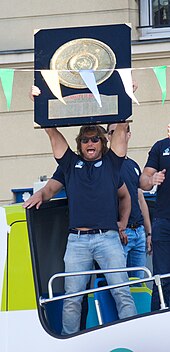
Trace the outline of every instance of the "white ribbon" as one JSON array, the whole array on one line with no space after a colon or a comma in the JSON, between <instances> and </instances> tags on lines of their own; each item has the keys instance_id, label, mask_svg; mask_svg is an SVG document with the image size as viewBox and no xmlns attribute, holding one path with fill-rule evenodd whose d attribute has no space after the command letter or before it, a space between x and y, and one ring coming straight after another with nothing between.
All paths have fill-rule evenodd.
<instances>
[{"instance_id":1,"label":"white ribbon","mask_svg":"<svg viewBox=\"0 0 170 352\"><path fill-rule=\"evenodd\" d=\"M122 82L124 86L124 88L128 96L135 102L139 105L139 103L135 96L133 92L133 84L131 70L133 69L129 68L125 68L123 69L117 69L118 72L122 80Z\"/></svg>"},{"instance_id":2,"label":"white ribbon","mask_svg":"<svg viewBox=\"0 0 170 352\"><path fill-rule=\"evenodd\" d=\"M49 88L55 97L56 96L62 103L66 104L66 103L63 98L61 93L61 89L59 81L58 72L57 70L41 70L41 74L46 82Z\"/></svg>"},{"instance_id":3,"label":"white ribbon","mask_svg":"<svg viewBox=\"0 0 170 352\"><path fill-rule=\"evenodd\" d=\"M79 72L83 80L87 87L92 93L94 96L100 107L102 107L102 105L101 101L100 96L96 82L96 80L94 74L92 70L80 70Z\"/></svg>"}]
</instances>

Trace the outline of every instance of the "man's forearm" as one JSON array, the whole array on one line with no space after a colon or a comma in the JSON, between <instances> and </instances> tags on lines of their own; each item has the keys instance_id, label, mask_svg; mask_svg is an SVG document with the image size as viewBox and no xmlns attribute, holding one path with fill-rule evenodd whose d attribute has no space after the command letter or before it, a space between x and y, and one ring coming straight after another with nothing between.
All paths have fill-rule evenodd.
<instances>
[{"instance_id":1,"label":"man's forearm","mask_svg":"<svg viewBox=\"0 0 170 352\"><path fill-rule=\"evenodd\" d=\"M68 146L67 142L62 134L55 128L46 128L45 130L49 137L51 144L54 156L55 156L55 158L59 159L63 156L66 151L68 147Z\"/></svg>"},{"instance_id":2,"label":"man's forearm","mask_svg":"<svg viewBox=\"0 0 170 352\"><path fill-rule=\"evenodd\" d=\"M41 192L42 200L44 202L49 200L55 195L53 193L48 190L48 191L45 189L40 189L39 192Z\"/></svg>"},{"instance_id":3,"label":"man's forearm","mask_svg":"<svg viewBox=\"0 0 170 352\"><path fill-rule=\"evenodd\" d=\"M144 219L144 224L146 234L151 233L151 224L149 212L148 206L144 197L144 195L141 189L139 189L138 192L138 199L141 211Z\"/></svg>"},{"instance_id":4,"label":"man's forearm","mask_svg":"<svg viewBox=\"0 0 170 352\"><path fill-rule=\"evenodd\" d=\"M124 123L117 124L117 126L111 138L111 145L110 143L111 148L114 152L114 153L120 157L124 157L126 155L127 151L127 140L126 138L128 122L127 124L126 122Z\"/></svg>"},{"instance_id":5,"label":"man's forearm","mask_svg":"<svg viewBox=\"0 0 170 352\"><path fill-rule=\"evenodd\" d=\"M154 186L153 181L153 176L149 176L145 174L142 174L140 177L140 188L144 190L145 191L150 191L153 187Z\"/></svg>"},{"instance_id":6,"label":"man's forearm","mask_svg":"<svg viewBox=\"0 0 170 352\"><path fill-rule=\"evenodd\" d=\"M164 182L166 174L166 169L162 169L161 171L157 171L156 169L149 167L145 167L143 172L141 176L140 177L140 188L142 188L144 190L148 191L152 189L154 185L160 186L158 185L160 185Z\"/></svg>"},{"instance_id":7,"label":"man's forearm","mask_svg":"<svg viewBox=\"0 0 170 352\"><path fill-rule=\"evenodd\" d=\"M53 179L49 179L47 183L43 188L39 190L41 192L42 198L43 201L47 201L52 198L53 198L55 194L56 194L63 188L63 184L58 181Z\"/></svg>"},{"instance_id":8,"label":"man's forearm","mask_svg":"<svg viewBox=\"0 0 170 352\"><path fill-rule=\"evenodd\" d=\"M123 225L124 229L127 227L128 221L130 215L131 209L131 201L130 197L126 197L119 200L119 220Z\"/></svg>"}]
</instances>

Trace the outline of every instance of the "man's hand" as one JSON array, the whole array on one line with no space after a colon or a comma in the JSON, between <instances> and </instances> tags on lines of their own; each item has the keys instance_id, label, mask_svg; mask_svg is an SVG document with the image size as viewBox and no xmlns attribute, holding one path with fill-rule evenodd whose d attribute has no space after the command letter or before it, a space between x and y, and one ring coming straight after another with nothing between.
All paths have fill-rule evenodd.
<instances>
[{"instance_id":1,"label":"man's hand","mask_svg":"<svg viewBox=\"0 0 170 352\"><path fill-rule=\"evenodd\" d=\"M158 186L162 184L164 182L165 178L166 169L160 170L162 171L157 171L157 170L151 167L145 167L142 174L141 173L140 180L140 188L144 190L144 191L148 191L152 189L154 185Z\"/></svg>"},{"instance_id":2,"label":"man's hand","mask_svg":"<svg viewBox=\"0 0 170 352\"><path fill-rule=\"evenodd\" d=\"M137 90L138 86L137 82L135 81L133 81L133 93Z\"/></svg>"},{"instance_id":3,"label":"man's hand","mask_svg":"<svg viewBox=\"0 0 170 352\"><path fill-rule=\"evenodd\" d=\"M24 202L23 207L23 208L27 208L29 209L33 207L34 206L36 206L36 209L40 209L39 208L43 201L42 193L41 190L39 190L26 201Z\"/></svg>"},{"instance_id":4,"label":"man's hand","mask_svg":"<svg viewBox=\"0 0 170 352\"><path fill-rule=\"evenodd\" d=\"M164 170L157 172L156 171L152 177L152 183L153 187L155 185L160 185L164 182L165 178L166 169L162 169Z\"/></svg>"},{"instance_id":5,"label":"man's hand","mask_svg":"<svg viewBox=\"0 0 170 352\"><path fill-rule=\"evenodd\" d=\"M170 138L170 123L169 123L167 128L168 134L168 138Z\"/></svg>"},{"instance_id":6,"label":"man's hand","mask_svg":"<svg viewBox=\"0 0 170 352\"><path fill-rule=\"evenodd\" d=\"M41 94L41 90L36 86L33 85L31 88L31 91L29 92L29 96L32 101L34 101L34 96L39 96Z\"/></svg>"},{"instance_id":7,"label":"man's hand","mask_svg":"<svg viewBox=\"0 0 170 352\"><path fill-rule=\"evenodd\" d=\"M147 252L150 256L152 253L152 239L150 234L148 235L147 236L147 242L146 240L147 244L146 242L147 246Z\"/></svg>"},{"instance_id":8,"label":"man's hand","mask_svg":"<svg viewBox=\"0 0 170 352\"><path fill-rule=\"evenodd\" d=\"M128 241L128 238L125 232L123 231L119 231L119 234L122 244L127 245Z\"/></svg>"},{"instance_id":9,"label":"man's hand","mask_svg":"<svg viewBox=\"0 0 170 352\"><path fill-rule=\"evenodd\" d=\"M120 221L118 222L117 222L119 230L119 234L122 244L126 245L128 242L128 238L125 232L124 233L125 229L125 225L124 227L121 221Z\"/></svg>"}]
</instances>

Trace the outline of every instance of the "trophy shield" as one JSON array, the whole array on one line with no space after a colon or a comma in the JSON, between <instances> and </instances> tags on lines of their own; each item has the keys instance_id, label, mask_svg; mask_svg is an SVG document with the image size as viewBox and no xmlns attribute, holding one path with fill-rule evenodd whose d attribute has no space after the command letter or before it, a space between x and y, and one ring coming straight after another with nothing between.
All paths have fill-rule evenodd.
<instances>
[{"instance_id":1,"label":"trophy shield","mask_svg":"<svg viewBox=\"0 0 170 352\"><path fill-rule=\"evenodd\" d=\"M82 38L67 42L64 45L57 49L50 61L50 69L59 70L59 75L60 83L67 87L79 89L87 88L79 73L78 74L78 70L93 70L96 80L97 85L101 84L110 77L114 70L116 63L116 57L114 53L110 47L104 43L100 41L90 38Z\"/></svg>"},{"instance_id":2,"label":"trophy shield","mask_svg":"<svg viewBox=\"0 0 170 352\"><path fill-rule=\"evenodd\" d=\"M96 26L61 28L42 30L37 31L35 35L35 84L40 88L42 93L39 97L35 99L35 123L42 127L64 126L90 124L114 122L123 121L131 116L132 106L131 100L125 92L122 82L116 69L131 67L130 34L132 29L127 25L104 25L102 26ZM49 70L58 74L58 80L62 99L57 99L48 82L42 77L41 70ZM101 105L97 100L95 95L79 72L93 73L94 86L100 98Z\"/></svg>"}]
</instances>

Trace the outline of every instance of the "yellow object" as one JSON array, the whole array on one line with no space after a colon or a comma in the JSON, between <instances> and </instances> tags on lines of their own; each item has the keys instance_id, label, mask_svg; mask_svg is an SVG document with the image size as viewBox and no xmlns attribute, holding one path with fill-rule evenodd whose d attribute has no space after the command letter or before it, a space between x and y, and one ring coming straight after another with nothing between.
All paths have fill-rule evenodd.
<instances>
[{"instance_id":1,"label":"yellow object","mask_svg":"<svg viewBox=\"0 0 170 352\"><path fill-rule=\"evenodd\" d=\"M6 214L7 218L7 222L11 229L8 235L7 244L7 254L6 265L4 274L4 278L1 309L2 311L19 310L36 309L36 304L35 293L30 253L26 220L25 211L20 204L13 204L5 207Z\"/></svg>"}]
</instances>

